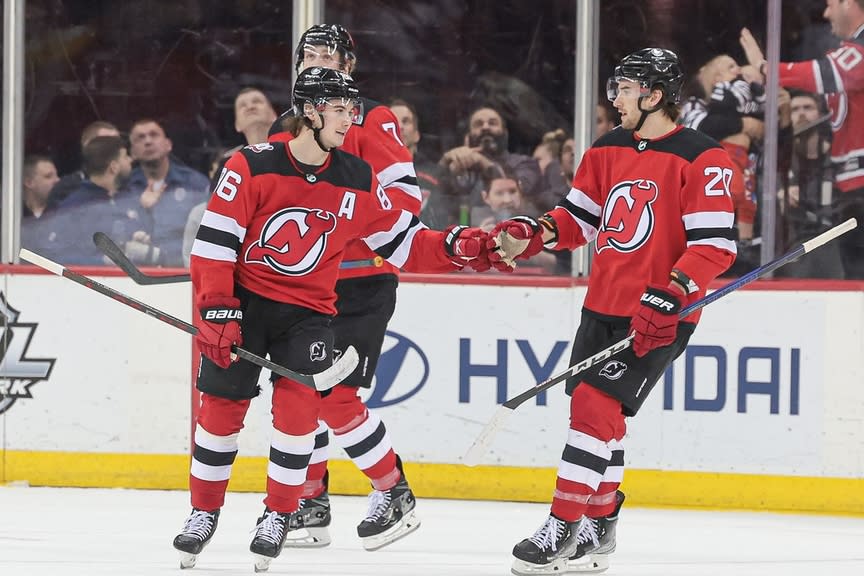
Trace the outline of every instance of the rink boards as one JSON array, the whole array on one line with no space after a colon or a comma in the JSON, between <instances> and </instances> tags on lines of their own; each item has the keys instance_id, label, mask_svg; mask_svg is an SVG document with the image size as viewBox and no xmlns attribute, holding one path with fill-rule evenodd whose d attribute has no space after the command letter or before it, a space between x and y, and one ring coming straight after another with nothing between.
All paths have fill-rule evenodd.
<instances>
[{"instance_id":1,"label":"rink boards","mask_svg":"<svg viewBox=\"0 0 864 576\"><path fill-rule=\"evenodd\" d=\"M658 384L640 414L627 424L625 488L634 504L864 513L864 284L782 282L739 291L708 307L687 351ZM567 430L568 399L560 386L518 408L480 467L461 466L461 457L501 401L566 368L585 288L565 280L475 278L467 285L414 277L403 282L373 389L364 395L386 423L397 450L408 463L408 476L419 496L548 501ZM3 285L6 346L0 370L0 481L52 485L183 489L187 484L192 398L192 340L187 334L62 278L17 270L7 273ZM269 430L269 388L262 376L264 394L251 405L231 486L236 491L263 491ZM96 279L187 321L191 318L191 293L189 284L141 287L124 278L100 276ZM369 485L331 442L333 492L366 494Z\"/></svg>"}]
</instances>

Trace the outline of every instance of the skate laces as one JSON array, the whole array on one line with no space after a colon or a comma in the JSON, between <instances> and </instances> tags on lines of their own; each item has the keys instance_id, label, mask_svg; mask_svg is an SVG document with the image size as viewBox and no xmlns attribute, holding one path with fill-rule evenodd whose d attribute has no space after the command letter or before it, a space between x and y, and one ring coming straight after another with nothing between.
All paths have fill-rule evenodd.
<instances>
[{"instance_id":1,"label":"skate laces","mask_svg":"<svg viewBox=\"0 0 864 576\"><path fill-rule=\"evenodd\" d=\"M391 499L389 491L378 491L376 490L369 494L369 500L367 516L366 520L374 521L381 517L387 509L391 501Z\"/></svg>"},{"instance_id":2,"label":"skate laces","mask_svg":"<svg viewBox=\"0 0 864 576\"><path fill-rule=\"evenodd\" d=\"M578 527L577 540L578 544L585 544L590 541L594 546L599 546L598 527L598 523L597 519L590 518L586 516L583 516Z\"/></svg>"},{"instance_id":3,"label":"skate laces","mask_svg":"<svg viewBox=\"0 0 864 576\"><path fill-rule=\"evenodd\" d=\"M563 536L566 524L555 517L550 515L548 519L537 530L529 540L538 546L541 550L550 549L553 551L557 551L558 540Z\"/></svg>"},{"instance_id":4,"label":"skate laces","mask_svg":"<svg viewBox=\"0 0 864 576\"><path fill-rule=\"evenodd\" d=\"M185 536L193 536L202 541L206 539L212 528L215 516L212 513L200 510L193 510L192 514L186 519L182 532Z\"/></svg>"},{"instance_id":5,"label":"skate laces","mask_svg":"<svg viewBox=\"0 0 864 576\"><path fill-rule=\"evenodd\" d=\"M282 537L285 527L285 523L284 519L278 512L272 511L267 511L256 527L256 533L255 538L260 538L270 543L280 545L282 541Z\"/></svg>"}]
</instances>

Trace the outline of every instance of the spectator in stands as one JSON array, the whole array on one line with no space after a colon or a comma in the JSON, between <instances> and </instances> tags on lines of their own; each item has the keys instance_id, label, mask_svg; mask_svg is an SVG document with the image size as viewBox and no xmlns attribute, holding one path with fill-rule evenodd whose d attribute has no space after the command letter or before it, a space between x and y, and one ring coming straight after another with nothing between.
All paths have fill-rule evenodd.
<instances>
[{"instance_id":1,"label":"spectator in stands","mask_svg":"<svg viewBox=\"0 0 864 576\"><path fill-rule=\"evenodd\" d=\"M254 144L267 142L269 129L278 117L270 100L266 94L258 88L249 86L240 90L234 100L235 130L243 135L247 144ZM191 208L184 227L182 247L182 258L183 266L188 267L191 250L197 231L206 208L207 200ZM241 147L236 147L230 150L218 149L211 158L208 175L210 184L208 190L214 189L224 164Z\"/></svg>"},{"instance_id":2,"label":"spectator in stands","mask_svg":"<svg viewBox=\"0 0 864 576\"><path fill-rule=\"evenodd\" d=\"M50 211L55 207L57 202L51 191L60 180L54 163L49 157L38 155L32 155L25 158L23 166L23 196L22 200L23 218L27 219L31 218L38 219L45 213Z\"/></svg>"},{"instance_id":3,"label":"spectator in stands","mask_svg":"<svg viewBox=\"0 0 864 576\"><path fill-rule=\"evenodd\" d=\"M784 249L788 249L825 231L837 224L836 209L836 200L833 187L833 174L830 155L831 142L830 119L819 96L808 92L794 92L791 98L791 121L794 132L789 170L786 176L786 189L781 191L781 212L783 216L785 244ZM832 242L824 246L818 258L804 258L789 264L778 271L778 276L843 279L843 264L838 242Z\"/></svg>"},{"instance_id":4,"label":"spectator in stands","mask_svg":"<svg viewBox=\"0 0 864 576\"><path fill-rule=\"evenodd\" d=\"M59 180L54 163L49 157L40 155L32 155L25 158L23 166L22 182L23 186L21 230L21 245L26 248L34 250L40 247L44 232L39 224L41 220L47 220L56 207L57 203L52 194L52 190Z\"/></svg>"},{"instance_id":5,"label":"spectator in stands","mask_svg":"<svg viewBox=\"0 0 864 576\"><path fill-rule=\"evenodd\" d=\"M155 258L141 219L141 210L136 198L123 187L131 172L131 160L123 140L118 136L100 136L92 139L83 149L83 168L88 177L49 215L40 221L38 228L41 235L33 238L33 246L40 252L67 264L90 265L106 264L106 260L92 241L93 233L99 231L106 233L119 245L127 249L127 253L134 261L146 263L147 257Z\"/></svg>"},{"instance_id":6,"label":"spectator in stands","mask_svg":"<svg viewBox=\"0 0 864 576\"><path fill-rule=\"evenodd\" d=\"M598 139L617 126L617 113L608 101L604 98L601 102L597 104L596 109L594 140Z\"/></svg>"},{"instance_id":7,"label":"spectator in stands","mask_svg":"<svg viewBox=\"0 0 864 576\"><path fill-rule=\"evenodd\" d=\"M131 192L138 197L144 215L147 220L151 244L160 249L159 266L183 267L182 247L184 230L192 208L206 201L209 195L209 179L204 175L184 165L170 156L172 144L161 125L153 119L142 119L135 122L130 131L130 141L132 156L139 164L132 172L128 185Z\"/></svg>"},{"instance_id":8,"label":"spectator in stands","mask_svg":"<svg viewBox=\"0 0 864 576\"><path fill-rule=\"evenodd\" d=\"M420 152L418 145L421 139L419 117L414 106L402 99L395 99L388 105L399 122L402 141L412 154L418 183L422 195L421 220L432 229L442 230L457 220L457 208L443 196L440 188L441 184L441 168L434 162Z\"/></svg>"},{"instance_id":9,"label":"spectator in stands","mask_svg":"<svg viewBox=\"0 0 864 576\"><path fill-rule=\"evenodd\" d=\"M52 192L52 196L55 202L60 203L72 192L79 189L82 181L87 177L82 166L82 168L64 176L57 182ZM82 154L85 146L94 138L100 136L120 136L120 132L115 125L109 122L99 120L89 124L83 129L81 134L80 143Z\"/></svg>"},{"instance_id":10,"label":"spectator in stands","mask_svg":"<svg viewBox=\"0 0 864 576\"><path fill-rule=\"evenodd\" d=\"M470 216L470 207L482 205L481 194L483 184L483 177L501 169L506 169L515 175L525 196L544 209L553 207L557 199L542 197L540 169L536 159L508 151L508 132L502 116L496 109L484 105L474 110L469 116L468 128L463 145L445 152L438 164L443 168L446 182L443 187L448 194L456 198L460 205L460 221L466 224Z\"/></svg>"},{"instance_id":11,"label":"spectator in stands","mask_svg":"<svg viewBox=\"0 0 864 576\"><path fill-rule=\"evenodd\" d=\"M565 196L569 189L572 176L568 180L561 165L561 156L564 145L569 139L567 134L562 128L545 133L540 143L536 148L533 155L538 162L542 175L541 188L547 192L548 201L554 200L555 203Z\"/></svg>"}]
</instances>

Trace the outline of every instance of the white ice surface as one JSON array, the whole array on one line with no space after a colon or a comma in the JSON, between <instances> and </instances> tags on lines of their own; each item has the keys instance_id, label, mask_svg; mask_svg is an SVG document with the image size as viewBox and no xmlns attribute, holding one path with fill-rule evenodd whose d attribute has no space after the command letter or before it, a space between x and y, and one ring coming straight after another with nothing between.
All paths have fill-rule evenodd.
<instances>
[{"instance_id":1,"label":"white ice surface","mask_svg":"<svg viewBox=\"0 0 864 576\"><path fill-rule=\"evenodd\" d=\"M229 494L221 515L218 531L193 570L179 571L178 555L170 544L189 511L188 494L180 492L15 487L0 487L0 576L47 576L51 575L126 576L173 574L177 576L223 576L254 573L248 547L252 528L263 507L261 494ZM864 519L758 513L648 510L624 506L618 531L618 549L613 556L609 576L777 576L864 575ZM532 534L548 512L547 505L437 500L419 500L418 513L423 523L417 532L378 552L364 552L356 536L355 525L366 513L365 498L333 497L333 544L328 548L302 551L286 549L273 563L268 574L303 576L475 576L509 575L512 544Z\"/></svg>"}]
</instances>

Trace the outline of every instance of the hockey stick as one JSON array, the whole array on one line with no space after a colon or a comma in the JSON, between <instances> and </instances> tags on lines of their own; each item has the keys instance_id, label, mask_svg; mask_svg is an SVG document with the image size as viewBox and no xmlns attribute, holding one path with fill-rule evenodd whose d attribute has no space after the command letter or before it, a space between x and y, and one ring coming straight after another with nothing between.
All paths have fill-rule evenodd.
<instances>
[{"instance_id":1,"label":"hockey stick","mask_svg":"<svg viewBox=\"0 0 864 576\"><path fill-rule=\"evenodd\" d=\"M44 257L25 249L20 249L19 257L59 276L64 277L175 327L195 336L198 331L196 327L182 320L141 302L83 275L71 271L67 268ZM300 374L237 346L232 346L232 351L241 358L275 373L320 391L328 390L343 380L352 373L359 361L359 357L354 347L349 347L334 364L323 372L313 375Z\"/></svg>"},{"instance_id":2,"label":"hockey stick","mask_svg":"<svg viewBox=\"0 0 864 576\"><path fill-rule=\"evenodd\" d=\"M490 446L494 438L503 427L514 410L529 399L563 381L605 360L630 346L634 337L632 334L627 337L592 356L568 368L559 374L551 377L520 394L509 399L501 405L477 437L463 458L463 463L468 466L476 466ZM752 271L684 308L679 315L680 320L707 305L771 272L851 230L857 226L857 221L853 218L842 223L810 240L799 245L782 256Z\"/></svg>"},{"instance_id":3,"label":"hockey stick","mask_svg":"<svg viewBox=\"0 0 864 576\"><path fill-rule=\"evenodd\" d=\"M137 284L142 285L152 285L185 282L190 281L192 277L188 274L170 275L151 275L145 274L128 258L120 247L108 236L100 231L93 234L93 242L99 249L127 275Z\"/></svg>"}]
</instances>

